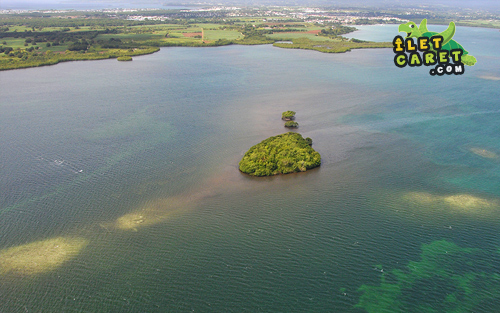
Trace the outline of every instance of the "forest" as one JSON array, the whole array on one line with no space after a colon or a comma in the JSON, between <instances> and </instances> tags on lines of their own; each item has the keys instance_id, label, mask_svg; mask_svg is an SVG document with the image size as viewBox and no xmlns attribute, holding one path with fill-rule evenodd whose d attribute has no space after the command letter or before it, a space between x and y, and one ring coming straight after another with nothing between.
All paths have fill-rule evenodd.
<instances>
[{"instance_id":1,"label":"forest","mask_svg":"<svg viewBox=\"0 0 500 313\"><path fill-rule=\"evenodd\" d=\"M313 141L309 138L304 139L301 134L293 132L287 133L271 137L252 147L247 151L239 164L239 168L241 172L254 176L268 176L298 172L302 172L320 166L321 162L321 155L311 147Z\"/></svg>"}]
</instances>

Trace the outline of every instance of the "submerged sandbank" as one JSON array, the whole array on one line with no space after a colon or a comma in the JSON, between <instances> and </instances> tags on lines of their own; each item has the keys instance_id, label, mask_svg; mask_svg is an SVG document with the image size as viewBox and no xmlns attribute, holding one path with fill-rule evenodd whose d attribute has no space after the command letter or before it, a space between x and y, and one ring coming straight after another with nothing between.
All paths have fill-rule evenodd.
<instances>
[{"instance_id":1,"label":"submerged sandbank","mask_svg":"<svg viewBox=\"0 0 500 313\"><path fill-rule=\"evenodd\" d=\"M490 159L498 159L499 157L500 156L496 153L485 149L474 147L473 148L469 148L469 151L479 156Z\"/></svg>"},{"instance_id":2,"label":"submerged sandbank","mask_svg":"<svg viewBox=\"0 0 500 313\"><path fill-rule=\"evenodd\" d=\"M438 195L425 192L407 192L402 197L403 201L410 205L412 204L425 207L431 209L444 209L453 212L457 212L466 214L479 215L484 214L489 215L500 210L500 200L496 199L490 199L467 194Z\"/></svg>"},{"instance_id":3,"label":"submerged sandbank","mask_svg":"<svg viewBox=\"0 0 500 313\"><path fill-rule=\"evenodd\" d=\"M500 77L499 76L489 75L480 75L482 76L477 76L482 79L497 81L500 80Z\"/></svg>"},{"instance_id":4,"label":"submerged sandbank","mask_svg":"<svg viewBox=\"0 0 500 313\"><path fill-rule=\"evenodd\" d=\"M87 246L88 240L82 238L60 237L34 242L27 244L0 250L0 274L12 274L22 276L41 274L55 269L59 267L64 263L78 255L80 251Z\"/></svg>"}]
</instances>

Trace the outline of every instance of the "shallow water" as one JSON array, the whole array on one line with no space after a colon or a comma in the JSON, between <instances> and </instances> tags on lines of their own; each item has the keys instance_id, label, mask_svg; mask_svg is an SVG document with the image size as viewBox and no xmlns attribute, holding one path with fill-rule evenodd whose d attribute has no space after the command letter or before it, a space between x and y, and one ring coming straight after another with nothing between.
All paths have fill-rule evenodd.
<instances>
[{"instance_id":1,"label":"shallow water","mask_svg":"<svg viewBox=\"0 0 500 313\"><path fill-rule=\"evenodd\" d=\"M498 273L500 206L500 148L498 116L499 81L490 77L500 77L499 31L459 27L460 43L479 60L461 76L430 77L427 68L396 68L391 49L358 50L343 54L324 54L313 51L280 49L269 46L231 46L215 48L169 48L148 56L135 57L133 62L100 61L70 62L48 67L2 72L0 118L0 265L13 264L0 281L1 305L5 311L126 312L205 311L222 312L291 311L382 312L424 312L421 303L435 304L435 312L462 308L462 312L495 312L500 307ZM236 168L246 149L270 136L285 132L279 115L286 110L295 110L300 133L313 139L313 146L322 156L322 167L305 173L259 179L242 175ZM451 247L457 252L450 258L443 258L441 250ZM34 253L39 256L37 265L23 263ZM422 273L412 273L412 264L425 265ZM70 255L55 251L59 241ZM460 280L464 289L453 290Z\"/></svg>"}]
</instances>

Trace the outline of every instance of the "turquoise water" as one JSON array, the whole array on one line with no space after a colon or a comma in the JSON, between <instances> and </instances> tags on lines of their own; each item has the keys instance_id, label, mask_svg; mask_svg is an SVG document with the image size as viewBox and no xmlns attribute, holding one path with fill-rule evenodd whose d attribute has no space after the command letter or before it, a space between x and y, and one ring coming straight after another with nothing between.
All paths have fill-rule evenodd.
<instances>
[{"instance_id":1,"label":"turquoise water","mask_svg":"<svg viewBox=\"0 0 500 313\"><path fill-rule=\"evenodd\" d=\"M359 50L344 54L324 54L313 51L280 49L270 46L231 46L215 48L169 48L148 56L135 57L133 62L100 61L70 62L47 67L1 72L0 120L0 305L5 312L258 312L448 312L496 312L500 307L500 237L500 190L499 89L500 79L499 31L459 27L462 45L479 60L461 76L430 77L427 68L396 68L391 49ZM313 146L322 156L322 167L304 173L258 179L239 174L237 166L246 149L268 137L285 131L279 114L286 110L295 110L300 133L314 140Z\"/></svg>"}]
</instances>

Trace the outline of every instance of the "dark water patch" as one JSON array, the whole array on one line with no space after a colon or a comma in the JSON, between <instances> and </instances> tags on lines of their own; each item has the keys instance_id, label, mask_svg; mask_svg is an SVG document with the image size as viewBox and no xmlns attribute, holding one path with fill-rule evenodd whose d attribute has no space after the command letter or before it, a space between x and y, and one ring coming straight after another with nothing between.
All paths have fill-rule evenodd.
<instances>
[{"instance_id":1,"label":"dark water patch","mask_svg":"<svg viewBox=\"0 0 500 313\"><path fill-rule=\"evenodd\" d=\"M363 285L360 289L363 293L357 306L365 308L369 312L395 312L399 311L412 312L451 312L456 310L463 311L476 310L478 304L482 301L490 299L489 292L500 289L500 282L495 269L498 264L499 258L496 252L489 252L479 249L461 248L453 243L442 240L433 242L422 246L421 260L409 262L406 270L395 270L383 275L379 286L373 286Z\"/></svg>"}]
</instances>

